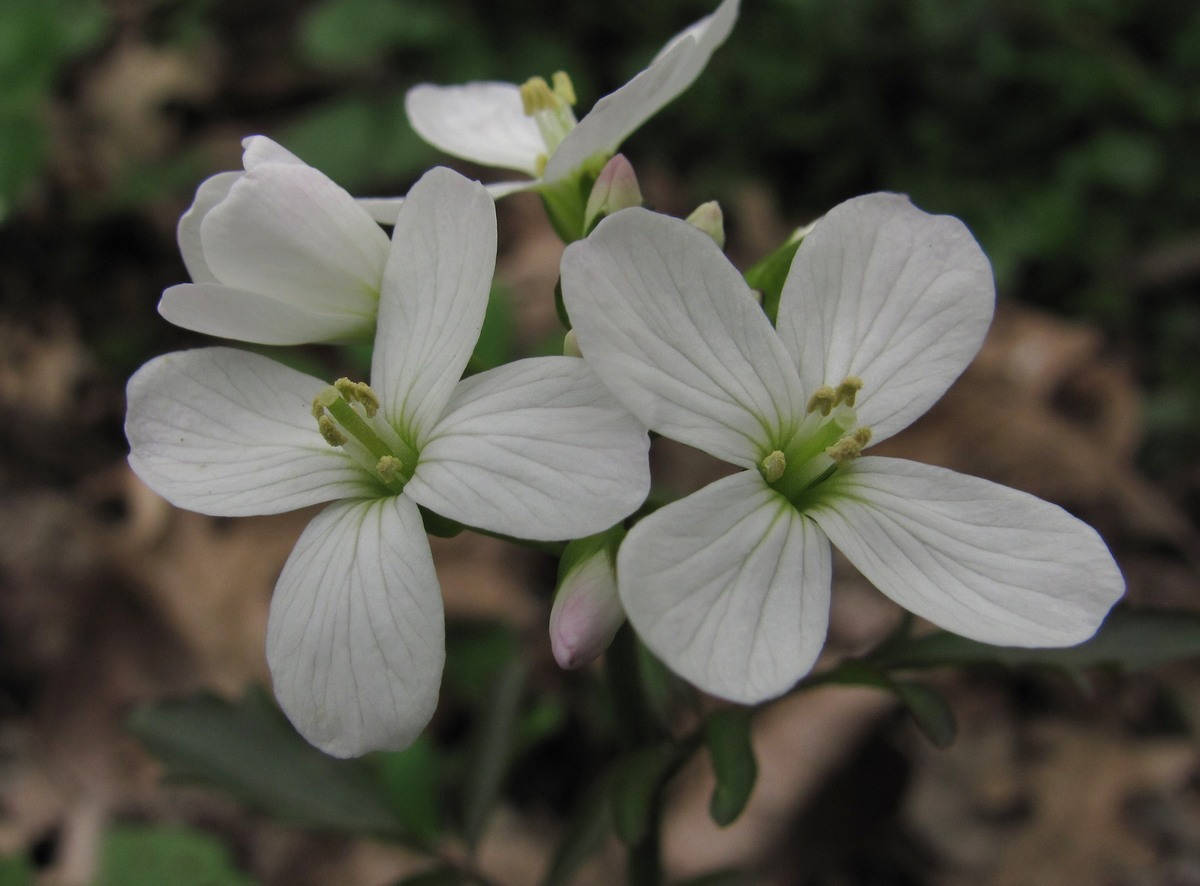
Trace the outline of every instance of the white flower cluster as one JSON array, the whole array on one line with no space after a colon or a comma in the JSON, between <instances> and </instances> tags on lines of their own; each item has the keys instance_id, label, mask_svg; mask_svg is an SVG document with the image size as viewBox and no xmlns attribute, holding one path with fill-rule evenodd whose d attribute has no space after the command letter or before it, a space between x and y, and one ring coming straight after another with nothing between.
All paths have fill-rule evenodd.
<instances>
[{"instance_id":1,"label":"white flower cluster","mask_svg":"<svg viewBox=\"0 0 1200 886\"><path fill-rule=\"evenodd\" d=\"M571 540L551 624L555 655L567 667L598 656L626 615L643 641L674 670L709 693L755 703L784 693L811 668L824 642L829 608L831 541L880 589L908 609L964 636L1005 645L1070 645L1089 637L1123 590L1122 576L1097 533L1062 510L1025 494L949 471L859 453L907 426L937 400L976 354L991 319L994 295L990 264L960 221L923 213L899 195L873 194L837 206L804 238L790 267L774 327L714 239L689 223L636 208L584 208L589 194L638 194L627 162L599 175L625 137L691 84L733 27L739 2L724 0L713 14L675 37L647 68L576 123L569 80L414 87L406 105L417 132L450 154L527 173L532 180L486 187L440 167L427 172L403 199L357 200L266 137L245 140L244 170L204 181L177 232L192 282L166 290L159 310L175 324L223 338L268 345L374 340L370 382L315 379L259 354L220 346L167 355L148 362L129 382L127 428L133 469L148 485L178 506L214 515L268 514L328 502L301 536L278 581L270 612L267 652L278 700L301 734L340 757L409 745L434 713L444 658L443 608L424 525L427 516L531 540ZM495 196L537 189L569 246L562 262L562 292L583 357L531 358L463 378L483 323L496 257ZM703 450L743 470L639 519L633 518L650 490L648 429Z\"/></svg>"}]
</instances>

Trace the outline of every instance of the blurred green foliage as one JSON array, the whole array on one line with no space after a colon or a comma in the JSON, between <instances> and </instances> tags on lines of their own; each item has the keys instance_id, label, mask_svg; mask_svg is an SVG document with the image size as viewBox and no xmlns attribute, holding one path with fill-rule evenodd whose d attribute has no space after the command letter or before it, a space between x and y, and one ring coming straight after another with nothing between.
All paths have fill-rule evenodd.
<instances>
[{"instance_id":1,"label":"blurred green foliage","mask_svg":"<svg viewBox=\"0 0 1200 886\"><path fill-rule=\"evenodd\" d=\"M110 829L103 838L98 869L92 886L248 886L255 886L256 882L233 868L229 850L215 837L181 826L117 825Z\"/></svg>"},{"instance_id":2,"label":"blurred green foliage","mask_svg":"<svg viewBox=\"0 0 1200 886\"><path fill-rule=\"evenodd\" d=\"M42 172L49 148L47 129L48 99L57 82L61 68L98 43L106 31L107 14L97 0L6 0L0 15L0 222L23 199Z\"/></svg>"}]
</instances>

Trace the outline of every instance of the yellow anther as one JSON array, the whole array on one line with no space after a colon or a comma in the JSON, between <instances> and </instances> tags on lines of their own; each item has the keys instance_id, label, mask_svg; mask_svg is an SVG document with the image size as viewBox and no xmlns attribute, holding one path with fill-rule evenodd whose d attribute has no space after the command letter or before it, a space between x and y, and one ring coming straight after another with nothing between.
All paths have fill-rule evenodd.
<instances>
[{"instance_id":1,"label":"yellow anther","mask_svg":"<svg viewBox=\"0 0 1200 886\"><path fill-rule=\"evenodd\" d=\"M861 453L863 445L854 435L843 438L833 445L826 448L825 452L834 462L841 463L858 457Z\"/></svg>"},{"instance_id":2,"label":"yellow anther","mask_svg":"<svg viewBox=\"0 0 1200 886\"><path fill-rule=\"evenodd\" d=\"M341 431L334 420L328 415L322 414L317 419L318 428L324 440L332 446L341 446L346 443L348 438Z\"/></svg>"},{"instance_id":3,"label":"yellow anther","mask_svg":"<svg viewBox=\"0 0 1200 886\"><path fill-rule=\"evenodd\" d=\"M362 405L367 417L373 417L379 409L380 402L374 391L365 382L355 382L343 377L334 382L334 388L343 399L350 403L358 403Z\"/></svg>"},{"instance_id":4,"label":"yellow anther","mask_svg":"<svg viewBox=\"0 0 1200 886\"><path fill-rule=\"evenodd\" d=\"M849 406L854 406L857 393L863 388L863 383L860 378L851 376L844 379L839 385L835 393L835 404L844 403Z\"/></svg>"},{"instance_id":5,"label":"yellow anther","mask_svg":"<svg viewBox=\"0 0 1200 886\"><path fill-rule=\"evenodd\" d=\"M523 109L525 116L532 116L540 111L553 110L559 107L562 100L551 89L543 77L530 77L520 88Z\"/></svg>"},{"instance_id":6,"label":"yellow anther","mask_svg":"<svg viewBox=\"0 0 1200 886\"><path fill-rule=\"evenodd\" d=\"M313 417L319 419L325 414L325 407L319 396L313 398L312 405L312 413Z\"/></svg>"},{"instance_id":7,"label":"yellow anther","mask_svg":"<svg viewBox=\"0 0 1200 886\"><path fill-rule=\"evenodd\" d=\"M385 483L391 483L399 476L403 466L401 460L393 456L388 455L380 458L375 468Z\"/></svg>"},{"instance_id":8,"label":"yellow anther","mask_svg":"<svg viewBox=\"0 0 1200 886\"><path fill-rule=\"evenodd\" d=\"M763 460L761 464L761 471L766 482L773 483L780 479L783 475L785 471L787 463L784 455L780 450L775 450L768 454Z\"/></svg>"},{"instance_id":9,"label":"yellow anther","mask_svg":"<svg viewBox=\"0 0 1200 886\"><path fill-rule=\"evenodd\" d=\"M811 396L807 405L807 412L812 413L819 410L826 417L837 402L837 393L831 386L820 386Z\"/></svg>"},{"instance_id":10,"label":"yellow anther","mask_svg":"<svg viewBox=\"0 0 1200 886\"><path fill-rule=\"evenodd\" d=\"M869 427L863 426L856 429L851 436L857 442L861 448L865 448L869 443L872 438L872 432Z\"/></svg>"},{"instance_id":11,"label":"yellow anther","mask_svg":"<svg viewBox=\"0 0 1200 886\"><path fill-rule=\"evenodd\" d=\"M566 72L562 71L558 71L553 74L552 78L554 95L563 103L569 106L574 106L577 100L572 82Z\"/></svg>"}]
</instances>

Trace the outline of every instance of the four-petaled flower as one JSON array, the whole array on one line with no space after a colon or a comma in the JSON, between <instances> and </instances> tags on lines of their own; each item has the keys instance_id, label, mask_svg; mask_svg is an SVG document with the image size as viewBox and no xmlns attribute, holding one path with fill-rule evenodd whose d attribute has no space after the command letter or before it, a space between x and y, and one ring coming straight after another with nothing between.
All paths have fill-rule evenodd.
<instances>
[{"instance_id":1,"label":"four-petaled flower","mask_svg":"<svg viewBox=\"0 0 1200 886\"><path fill-rule=\"evenodd\" d=\"M169 322L196 331L228 339L271 345L287 345L314 342L369 341L374 332L381 283L389 252L389 239L373 217L371 200L357 200L320 172L263 135L244 139L243 172L223 172L206 179L198 188L194 202L178 223L177 235L180 249L193 283L173 286L164 291L158 310ZM394 220L402 200L388 201L390 221Z\"/></svg>"},{"instance_id":2,"label":"four-petaled flower","mask_svg":"<svg viewBox=\"0 0 1200 886\"><path fill-rule=\"evenodd\" d=\"M494 196L566 182L591 163L595 173L632 132L693 84L715 50L725 41L737 19L739 0L724 0L714 13L690 26L670 40L647 67L617 90L601 99L578 124L571 108L576 99L566 74L555 75L552 85L537 77L520 86L499 82L474 82L457 86L417 85L406 94L406 109L410 123L423 139L446 153L481 164L521 172L533 177L531 181L507 182L488 186Z\"/></svg>"},{"instance_id":3,"label":"four-petaled flower","mask_svg":"<svg viewBox=\"0 0 1200 886\"><path fill-rule=\"evenodd\" d=\"M773 329L742 278L709 237L685 223L640 209L627 209L603 220L589 238L567 248L562 267L564 297L583 355L610 388L649 428L744 469L650 515L632 527L617 557L618 592L631 623L650 648L681 675L711 693L740 702L755 703L782 694L811 668L825 640L831 581L830 541L880 590L911 611L960 634L990 643L1020 646L1068 646L1088 638L1123 590L1123 578L1096 532L1058 507L1012 489L936 467L858 453L907 426L938 400L978 351L994 310L994 290L989 263L965 227L952 217L926 215L897 194L856 198L835 208L802 240L780 298L777 327Z\"/></svg>"},{"instance_id":4,"label":"four-petaled flower","mask_svg":"<svg viewBox=\"0 0 1200 886\"><path fill-rule=\"evenodd\" d=\"M434 169L415 186L399 215L382 277L370 386L342 379L332 386L259 355L220 347L161 356L138 371L129 382L127 427L132 467L144 481L174 504L209 514L234 516L275 513L331 501L301 535L278 580L270 611L266 651L279 701L301 734L328 753L343 756L403 747L414 739L435 710L444 656L443 612L437 579L418 506L467 525L523 538L551 541L592 534L615 523L641 504L649 488L647 431L606 390L582 359L566 357L524 359L459 381L481 330L496 254L495 206L483 187L445 169Z\"/></svg>"}]
</instances>

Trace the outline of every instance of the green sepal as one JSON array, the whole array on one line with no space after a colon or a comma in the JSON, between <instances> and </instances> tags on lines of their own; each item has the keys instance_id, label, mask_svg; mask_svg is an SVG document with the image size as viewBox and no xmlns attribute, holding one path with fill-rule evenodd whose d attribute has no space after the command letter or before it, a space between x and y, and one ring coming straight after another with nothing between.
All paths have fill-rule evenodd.
<instances>
[{"instance_id":1,"label":"green sepal","mask_svg":"<svg viewBox=\"0 0 1200 886\"><path fill-rule=\"evenodd\" d=\"M463 524L440 515L422 506L418 506L426 534L442 538L453 538L462 532L465 528Z\"/></svg>"},{"instance_id":2,"label":"green sepal","mask_svg":"<svg viewBox=\"0 0 1200 886\"><path fill-rule=\"evenodd\" d=\"M567 545L559 561L557 583L560 587L566 577L580 565L602 551L606 552L614 569L618 549L627 532L622 524L618 524L602 532L570 541Z\"/></svg>"},{"instance_id":3,"label":"green sepal","mask_svg":"<svg viewBox=\"0 0 1200 886\"><path fill-rule=\"evenodd\" d=\"M760 292L762 297L761 305L772 325L776 325L781 292L797 250L803 238L795 238L788 241L747 270L743 276L751 288Z\"/></svg>"},{"instance_id":4,"label":"green sepal","mask_svg":"<svg viewBox=\"0 0 1200 886\"><path fill-rule=\"evenodd\" d=\"M566 245L583 238L587 201L601 170L611 155L597 154L584 163L574 174L553 183L544 183L537 188L550 222L556 233Z\"/></svg>"}]
</instances>

